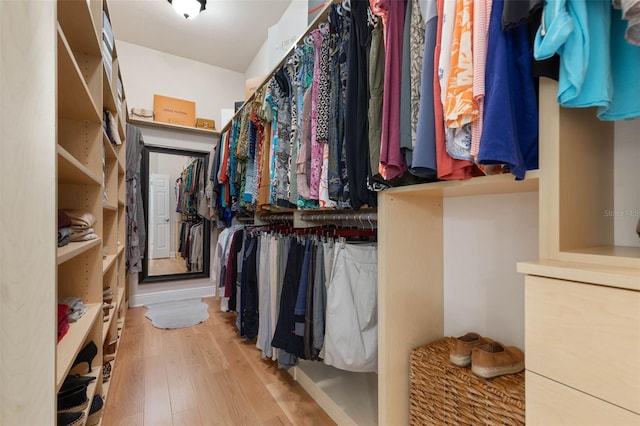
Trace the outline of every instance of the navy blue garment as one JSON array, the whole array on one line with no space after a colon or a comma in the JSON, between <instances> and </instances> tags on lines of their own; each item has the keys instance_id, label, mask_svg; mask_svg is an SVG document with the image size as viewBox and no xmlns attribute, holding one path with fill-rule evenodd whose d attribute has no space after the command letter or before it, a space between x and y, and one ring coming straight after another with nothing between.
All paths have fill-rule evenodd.
<instances>
[{"instance_id":1,"label":"navy blue garment","mask_svg":"<svg viewBox=\"0 0 640 426\"><path fill-rule=\"evenodd\" d=\"M305 248L298 288L297 297L294 310L295 320L295 333L299 336L304 336L304 328L306 307L308 280L310 272L313 242L311 240L307 240L305 244Z\"/></svg>"},{"instance_id":2,"label":"navy blue garment","mask_svg":"<svg viewBox=\"0 0 640 426\"><path fill-rule=\"evenodd\" d=\"M425 46L422 67L420 101L415 143L410 171L415 176L427 178L437 178L435 134L434 89L433 85L434 81L434 56L437 33L437 13L429 15L429 19L425 24ZM428 5L433 6L436 2L432 2Z\"/></svg>"},{"instance_id":3,"label":"navy blue garment","mask_svg":"<svg viewBox=\"0 0 640 426\"><path fill-rule=\"evenodd\" d=\"M271 344L273 347L282 349L289 353L302 358L304 357L303 337L295 334L295 324L294 311L296 303L305 247L294 239L290 246L285 273L283 279L283 284L280 301L279 314L277 323Z\"/></svg>"},{"instance_id":4,"label":"navy blue garment","mask_svg":"<svg viewBox=\"0 0 640 426\"><path fill-rule=\"evenodd\" d=\"M251 339L257 336L258 332L259 319L258 308L259 301L258 300L257 265L256 266L257 243L258 237L248 232L245 237L242 269L241 276L241 290L240 294L241 302L241 307L240 311L241 319L241 326L240 331L242 336Z\"/></svg>"},{"instance_id":5,"label":"navy blue garment","mask_svg":"<svg viewBox=\"0 0 640 426\"><path fill-rule=\"evenodd\" d=\"M526 170L538 168L538 112L536 95L531 66L532 50L529 39L527 28L522 26L502 32L502 18L503 0L494 0L490 18L488 48L486 61L484 111L484 121L478 161L482 164L506 164L518 181L524 178Z\"/></svg>"}]
</instances>

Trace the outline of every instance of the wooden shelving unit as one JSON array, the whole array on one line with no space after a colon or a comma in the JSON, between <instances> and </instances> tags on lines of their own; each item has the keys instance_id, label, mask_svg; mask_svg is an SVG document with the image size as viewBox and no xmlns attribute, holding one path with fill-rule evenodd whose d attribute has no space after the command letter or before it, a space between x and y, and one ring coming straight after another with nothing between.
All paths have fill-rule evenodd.
<instances>
[{"instance_id":1,"label":"wooden shelving unit","mask_svg":"<svg viewBox=\"0 0 640 426\"><path fill-rule=\"evenodd\" d=\"M213 136L220 136L220 133L218 131L180 125L166 123L153 121L138 120L130 118L129 117L128 122L137 126L150 127L154 127L164 129L174 130Z\"/></svg>"}]
</instances>

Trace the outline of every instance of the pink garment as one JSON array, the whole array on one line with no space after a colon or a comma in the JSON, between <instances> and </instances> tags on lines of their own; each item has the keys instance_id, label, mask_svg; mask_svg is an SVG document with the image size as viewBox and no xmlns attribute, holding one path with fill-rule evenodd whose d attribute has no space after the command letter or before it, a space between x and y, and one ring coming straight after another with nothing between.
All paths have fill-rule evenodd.
<instances>
[{"instance_id":1,"label":"pink garment","mask_svg":"<svg viewBox=\"0 0 640 426\"><path fill-rule=\"evenodd\" d=\"M316 139L316 129L318 109L319 83L321 71L320 66L322 42L323 37L320 28L312 31L311 36L313 37L314 57L314 65L311 100L311 163L309 187L310 199L318 199L324 148L324 144L318 143Z\"/></svg>"},{"instance_id":2,"label":"pink garment","mask_svg":"<svg viewBox=\"0 0 640 426\"><path fill-rule=\"evenodd\" d=\"M485 87L485 74L486 56L488 45L488 40L489 18L491 12L492 0L475 0L473 14L473 69L474 67L473 91L474 99L476 100L479 112L477 119L472 122L472 138L470 154L474 159L478 155L483 126L483 119Z\"/></svg>"},{"instance_id":3,"label":"pink garment","mask_svg":"<svg viewBox=\"0 0 640 426\"><path fill-rule=\"evenodd\" d=\"M407 0L377 0L374 5L374 11L386 18L385 25L385 59L384 94L382 112L382 122L380 158L380 173L387 181L403 174L408 169L400 148L400 108L402 69L403 38ZM386 13L379 13L381 9Z\"/></svg>"}]
</instances>

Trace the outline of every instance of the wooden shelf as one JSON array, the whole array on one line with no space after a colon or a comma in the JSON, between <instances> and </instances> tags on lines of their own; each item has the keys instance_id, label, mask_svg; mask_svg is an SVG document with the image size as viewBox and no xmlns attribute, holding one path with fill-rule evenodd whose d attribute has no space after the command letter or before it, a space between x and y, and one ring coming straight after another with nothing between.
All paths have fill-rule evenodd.
<instances>
[{"instance_id":1,"label":"wooden shelf","mask_svg":"<svg viewBox=\"0 0 640 426\"><path fill-rule=\"evenodd\" d=\"M101 304L89 304L87 312L76 322L70 323L70 327L67 333L57 345L56 390L60 388L71 367L73 362L80 351L83 347L90 330L98 317L98 314L102 312ZM93 362L99 361L96 356Z\"/></svg>"},{"instance_id":2,"label":"wooden shelf","mask_svg":"<svg viewBox=\"0 0 640 426\"><path fill-rule=\"evenodd\" d=\"M114 264L117 256L115 255L107 255L105 259L103 259L103 275L107 273L108 271Z\"/></svg>"},{"instance_id":3,"label":"wooden shelf","mask_svg":"<svg viewBox=\"0 0 640 426\"><path fill-rule=\"evenodd\" d=\"M90 91L84 79L63 32L58 24L58 43L57 47L58 55L58 72L57 76L58 88L58 113L60 117L80 121L85 120L96 123L102 123L102 115L99 111L91 96Z\"/></svg>"},{"instance_id":4,"label":"wooden shelf","mask_svg":"<svg viewBox=\"0 0 640 426\"><path fill-rule=\"evenodd\" d=\"M103 204L103 209L106 211L112 211L114 212L118 210L117 206L107 205L109 204Z\"/></svg>"},{"instance_id":5,"label":"wooden shelf","mask_svg":"<svg viewBox=\"0 0 640 426\"><path fill-rule=\"evenodd\" d=\"M398 187L383 191L387 195L403 195L433 192L433 196L452 197L513 193L526 192L538 192L539 170L532 170L527 172L524 180L518 181L510 174L503 174L478 177L463 181L445 181Z\"/></svg>"},{"instance_id":6,"label":"wooden shelf","mask_svg":"<svg viewBox=\"0 0 640 426\"><path fill-rule=\"evenodd\" d=\"M106 159L115 160L117 161L118 157L114 147L111 143L106 132L103 126L103 144L105 148L105 157Z\"/></svg>"},{"instance_id":7,"label":"wooden shelf","mask_svg":"<svg viewBox=\"0 0 640 426\"><path fill-rule=\"evenodd\" d=\"M109 310L109 314L107 318L107 322L103 321L102 334L102 343L104 344L106 341L107 336L111 328L111 325L115 317L117 317L117 308L115 304L114 307Z\"/></svg>"},{"instance_id":8,"label":"wooden shelf","mask_svg":"<svg viewBox=\"0 0 640 426\"><path fill-rule=\"evenodd\" d=\"M56 149L58 162L58 184L76 184L101 185L101 179L94 175L91 171L60 145L57 145Z\"/></svg>"},{"instance_id":9,"label":"wooden shelf","mask_svg":"<svg viewBox=\"0 0 640 426\"><path fill-rule=\"evenodd\" d=\"M125 206L125 201L121 199L118 199L118 205L121 206Z\"/></svg>"},{"instance_id":10,"label":"wooden shelf","mask_svg":"<svg viewBox=\"0 0 640 426\"><path fill-rule=\"evenodd\" d=\"M136 120L136 119L129 118L128 121L129 123L137 126L152 127L163 129L194 133L219 137L220 133L215 130L209 130L200 128L185 126L166 123L153 121Z\"/></svg>"},{"instance_id":11,"label":"wooden shelf","mask_svg":"<svg viewBox=\"0 0 640 426\"><path fill-rule=\"evenodd\" d=\"M517 265L518 272L526 274L572 281L622 288L632 290L640 291L640 270L633 268L624 268L617 266L595 264L575 262L569 262L547 259L531 262L519 262Z\"/></svg>"},{"instance_id":12,"label":"wooden shelf","mask_svg":"<svg viewBox=\"0 0 640 426\"><path fill-rule=\"evenodd\" d=\"M79 242L72 242L62 247L57 247L57 266L71 259L92 248L101 244L101 238L97 238L92 240Z\"/></svg>"},{"instance_id":13,"label":"wooden shelf","mask_svg":"<svg viewBox=\"0 0 640 426\"><path fill-rule=\"evenodd\" d=\"M124 176L125 174L125 168L124 161L120 161L120 159L118 159L118 175L120 176Z\"/></svg>"},{"instance_id":14,"label":"wooden shelf","mask_svg":"<svg viewBox=\"0 0 640 426\"><path fill-rule=\"evenodd\" d=\"M125 246L123 244L119 244L118 247L117 252L117 256L121 255L123 253Z\"/></svg>"},{"instance_id":15,"label":"wooden shelf","mask_svg":"<svg viewBox=\"0 0 640 426\"><path fill-rule=\"evenodd\" d=\"M101 42L98 38L98 32L89 6L86 1L57 0L57 19L66 36L69 43L74 50L90 55L99 57L102 55L101 46Z\"/></svg>"},{"instance_id":16,"label":"wooden shelf","mask_svg":"<svg viewBox=\"0 0 640 426\"><path fill-rule=\"evenodd\" d=\"M120 307L121 307L124 300L125 292L124 288L120 287L118 289L118 299L116 307L116 311L119 311Z\"/></svg>"},{"instance_id":17,"label":"wooden shelf","mask_svg":"<svg viewBox=\"0 0 640 426\"><path fill-rule=\"evenodd\" d=\"M378 376L374 373L357 373L340 370L320 362L300 360L298 365L292 370L294 378L328 414L339 425L373 425L378 424L377 418L378 402Z\"/></svg>"}]
</instances>

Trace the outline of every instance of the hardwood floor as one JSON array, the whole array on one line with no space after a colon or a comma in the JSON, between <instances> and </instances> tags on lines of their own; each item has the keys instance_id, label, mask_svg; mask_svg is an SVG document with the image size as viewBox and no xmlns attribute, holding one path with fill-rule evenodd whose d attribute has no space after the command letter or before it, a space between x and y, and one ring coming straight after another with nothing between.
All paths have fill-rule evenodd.
<instances>
[{"instance_id":1,"label":"hardwood floor","mask_svg":"<svg viewBox=\"0 0 640 426\"><path fill-rule=\"evenodd\" d=\"M175 274L184 273L188 272L186 267L185 260L181 257L174 258L149 259L148 264L148 274L152 276L159 275L168 275Z\"/></svg>"},{"instance_id":2,"label":"hardwood floor","mask_svg":"<svg viewBox=\"0 0 640 426\"><path fill-rule=\"evenodd\" d=\"M187 329L167 330L156 329L144 316L146 309L141 307L128 310L102 422L103 426L119 425L128 426L174 425L196 426L203 425L335 425L331 419L291 377L286 371L278 369L276 363L262 358L254 343L240 337L235 328L235 314L220 312L218 298L204 298L209 305L210 318L202 324Z\"/></svg>"}]
</instances>

